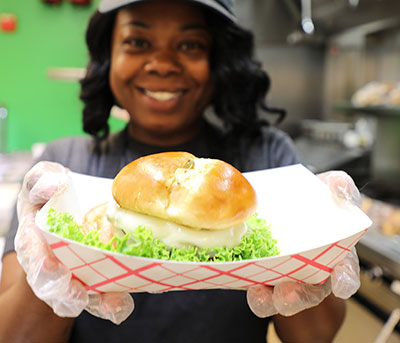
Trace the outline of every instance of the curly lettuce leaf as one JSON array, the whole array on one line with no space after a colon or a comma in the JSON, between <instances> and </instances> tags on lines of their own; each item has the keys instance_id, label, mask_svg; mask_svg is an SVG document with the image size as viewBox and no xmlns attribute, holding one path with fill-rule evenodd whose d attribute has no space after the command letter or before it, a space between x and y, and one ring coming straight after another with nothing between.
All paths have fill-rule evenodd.
<instances>
[{"instance_id":1,"label":"curly lettuce leaf","mask_svg":"<svg viewBox=\"0 0 400 343\"><path fill-rule=\"evenodd\" d=\"M71 215L67 213L58 213L55 209L50 209L48 213L47 223L49 227L49 231L65 238L71 239L84 244L106 250L136 256L166 260L193 262L228 262L260 258L278 255L279 251L276 240L272 237L269 226L264 219L258 218L257 213L247 221L248 229L246 233L242 236L241 243L237 246L233 248L220 247L212 248L207 248L189 247L185 248L169 247L157 239L155 239L151 230L143 226L138 226L132 233L128 234L121 238L115 236L107 244L99 240L99 231L92 231L88 234L84 235L79 226Z\"/></svg>"}]
</instances>

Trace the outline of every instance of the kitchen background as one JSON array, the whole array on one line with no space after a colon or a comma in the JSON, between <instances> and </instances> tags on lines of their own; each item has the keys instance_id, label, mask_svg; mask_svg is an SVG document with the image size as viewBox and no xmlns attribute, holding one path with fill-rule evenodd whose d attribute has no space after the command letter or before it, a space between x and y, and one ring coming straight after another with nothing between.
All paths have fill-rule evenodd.
<instances>
[{"instance_id":1,"label":"kitchen background","mask_svg":"<svg viewBox=\"0 0 400 343\"><path fill-rule=\"evenodd\" d=\"M292 136L305 163L316 173L333 169L345 169L355 180L364 195L363 209L374 219L375 224L358 245L362 268L362 286L358 294L352 299L349 313L344 327L338 338L338 342L373 342L387 323L387 342L400 342L396 308L400 306L400 101L400 0L235 0L239 23L255 31L256 36L257 56L270 76L273 83L267 99L270 106L286 109L286 118L280 127ZM35 155L39 154L47 142L63 136L82 135L78 80L84 70L87 59L84 34L88 18L99 2L65 0L57 4L50 4L40 0L22 1L1 0L0 8L0 235L4 235L20 181ZM115 110L111 119L111 131L119 129L125 125L123 114ZM272 115L267 118L273 122L277 119Z\"/></svg>"}]
</instances>

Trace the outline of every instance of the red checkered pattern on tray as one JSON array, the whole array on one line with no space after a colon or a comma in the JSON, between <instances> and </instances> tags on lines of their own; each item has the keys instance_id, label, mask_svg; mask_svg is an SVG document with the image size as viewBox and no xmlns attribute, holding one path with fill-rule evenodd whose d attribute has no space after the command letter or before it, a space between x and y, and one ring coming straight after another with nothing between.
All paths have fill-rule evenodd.
<instances>
[{"instance_id":1,"label":"red checkered pattern on tray","mask_svg":"<svg viewBox=\"0 0 400 343\"><path fill-rule=\"evenodd\" d=\"M303 253L289 256L284 256L255 260L226 263L186 263L170 261L163 261L125 256L88 248L89 247L71 242L65 242L51 234L45 233L46 237L58 259L70 269L75 277L85 284L90 292L126 291L131 292L162 292L174 290L191 290L221 288L228 289L244 289L258 284L273 285L286 280L305 282L316 284L324 282L328 277L333 268L359 240L365 232L365 230L342 241Z\"/></svg>"}]
</instances>

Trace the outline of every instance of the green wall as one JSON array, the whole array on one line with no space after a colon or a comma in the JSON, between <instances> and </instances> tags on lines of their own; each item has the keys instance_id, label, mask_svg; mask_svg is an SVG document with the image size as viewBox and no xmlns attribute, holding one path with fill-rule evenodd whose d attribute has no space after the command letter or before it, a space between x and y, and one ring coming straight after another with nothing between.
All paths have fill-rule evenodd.
<instances>
[{"instance_id":1,"label":"green wall","mask_svg":"<svg viewBox=\"0 0 400 343\"><path fill-rule=\"evenodd\" d=\"M79 99L79 84L75 82L56 81L48 78L46 69L56 67L85 67L87 63L87 53L84 38L86 28L89 17L96 7L98 1L92 1L92 6L76 6L65 0L59 5L48 5L39 0L20 1L12 0L0 0L0 13L11 13L17 16L18 27L15 33L0 33L0 103L6 106L9 112L7 126L7 151L12 152L18 150L28 150L34 142L48 142L59 137L84 134L81 127L81 118L82 104ZM110 123L112 131L121 128L124 124L113 118Z\"/></svg>"}]
</instances>

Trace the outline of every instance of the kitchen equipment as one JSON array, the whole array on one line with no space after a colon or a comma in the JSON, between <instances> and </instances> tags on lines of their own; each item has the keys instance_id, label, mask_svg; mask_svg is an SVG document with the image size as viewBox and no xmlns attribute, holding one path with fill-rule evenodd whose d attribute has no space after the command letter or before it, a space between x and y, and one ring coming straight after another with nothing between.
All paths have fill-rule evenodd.
<instances>
[{"instance_id":1,"label":"kitchen equipment","mask_svg":"<svg viewBox=\"0 0 400 343\"><path fill-rule=\"evenodd\" d=\"M389 318L385 324L383 328L376 339L374 343L385 343L390 336L394 329L396 325L400 320L400 308L396 308L391 314Z\"/></svg>"},{"instance_id":2,"label":"kitchen equipment","mask_svg":"<svg viewBox=\"0 0 400 343\"><path fill-rule=\"evenodd\" d=\"M355 297L367 308L384 321L388 321L390 317L400 306L400 206L396 206L390 203L374 199L368 197L364 197L362 208L373 220L373 224L369 230L362 238L357 246L357 251L360 259L361 273L361 286ZM400 326L396 322L393 326L394 329L400 332ZM377 342L384 342L383 337L387 334L382 334Z\"/></svg>"},{"instance_id":3,"label":"kitchen equipment","mask_svg":"<svg viewBox=\"0 0 400 343\"><path fill-rule=\"evenodd\" d=\"M356 107L349 103L343 103L339 103L334 106L335 110L344 112L354 116L362 116L366 118L373 118L375 121L375 138L374 143L371 148L371 178L383 185L386 188L391 188L400 194L400 133L400 106L391 107L383 106Z\"/></svg>"},{"instance_id":4,"label":"kitchen equipment","mask_svg":"<svg viewBox=\"0 0 400 343\"><path fill-rule=\"evenodd\" d=\"M301 24L303 31L307 34L313 34L314 32L314 24L312 20L311 14L312 8L311 4L311 0L302 0L301 3L301 14L302 18L301 20Z\"/></svg>"}]
</instances>

